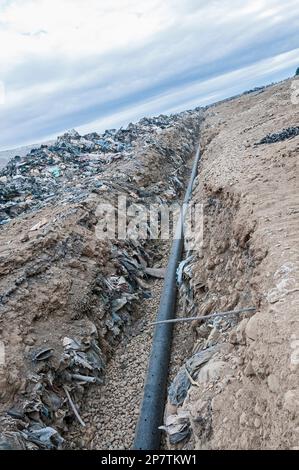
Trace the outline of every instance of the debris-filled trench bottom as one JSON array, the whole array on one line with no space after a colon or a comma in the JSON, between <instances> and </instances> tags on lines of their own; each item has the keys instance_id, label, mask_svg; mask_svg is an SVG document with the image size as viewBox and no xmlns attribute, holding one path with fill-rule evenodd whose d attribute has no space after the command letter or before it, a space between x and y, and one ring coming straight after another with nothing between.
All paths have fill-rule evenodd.
<instances>
[{"instance_id":1,"label":"debris-filled trench bottom","mask_svg":"<svg viewBox=\"0 0 299 470\"><path fill-rule=\"evenodd\" d=\"M133 444L143 390L144 383L151 346L153 328L148 324L156 319L163 282L162 278L150 281L150 289L152 293L152 298L143 300L137 307L136 317L140 317L127 331L106 367L104 384L99 386L93 386L87 392L82 409L82 418L86 425L85 429L76 424L67 437L68 447L78 449L130 449Z\"/></svg>"},{"instance_id":2,"label":"debris-filled trench bottom","mask_svg":"<svg viewBox=\"0 0 299 470\"><path fill-rule=\"evenodd\" d=\"M152 278L147 282L151 294L150 298L145 298L136 305L135 322L128 328L108 363L105 372L105 384L90 388L85 397L82 416L85 428L84 433L78 422L68 435L67 444L70 448L81 449L106 449L110 450L141 449L159 449L161 442L161 432L158 427L162 425L168 376L167 371L171 352L172 336L172 325L166 325L167 333L159 325L156 332L152 324L158 319L175 318L177 270L183 250L183 226L186 207L190 200L200 157L199 145L194 158L187 162L187 167L192 166L181 215L177 223L174 239L159 243L159 268L152 270ZM173 360L180 364L185 356L178 357ZM183 329L185 337L188 330ZM167 446L166 440L162 442Z\"/></svg>"}]
</instances>

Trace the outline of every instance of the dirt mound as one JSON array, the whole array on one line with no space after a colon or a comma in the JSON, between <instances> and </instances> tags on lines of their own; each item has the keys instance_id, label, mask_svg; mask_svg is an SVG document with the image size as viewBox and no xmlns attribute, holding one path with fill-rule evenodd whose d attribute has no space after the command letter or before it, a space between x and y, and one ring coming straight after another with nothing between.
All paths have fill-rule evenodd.
<instances>
[{"instance_id":1,"label":"dirt mound","mask_svg":"<svg viewBox=\"0 0 299 470\"><path fill-rule=\"evenodd\" d=\"M180 390L186 391L178 402L174 400L173 391L178 382L172 382L166 411L165 428L172 443L181 448L204 449L298 449L299 399L298 360L299 342L298 309L298 269L299 265L298 236L298 169L299 137L290 132L290 140L285 134L285 129L297 128L299 117L298 107L291 102L292 81L288 80L256 94L245 95L232 101L213 106L206 111L201 129L201 141L202 157L193 199L204 206L204 232L202 246L198 246L189 262L182 296L192 296L191 308L187 311L199 316L240 307L254 306L257 313L215 318L205 322L195 321L188 331L194 337L193 361L205 351L211 351L211 358L192 368L189 360L184 366L189 374L178 375L175 380L181 379ZM270 135L283 135L283 139L264 139ZM256 146L256 141L266 143ZM185 305L191 306L186 298Z\"/></svg>"}]
</instances>

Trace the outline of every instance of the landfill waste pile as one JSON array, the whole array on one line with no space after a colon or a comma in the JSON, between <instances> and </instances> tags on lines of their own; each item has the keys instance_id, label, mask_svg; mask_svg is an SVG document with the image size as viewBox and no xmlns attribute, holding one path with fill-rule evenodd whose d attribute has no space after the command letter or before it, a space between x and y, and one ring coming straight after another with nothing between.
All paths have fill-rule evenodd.
<instances>
[{"instance_id":1,"label":"landfill waste pile","mask_svg":"<svg viewBox=\"0 0 299 470\"><path fill-rule=\"evenodd\" d=\"M128 163L136 158L137 153L144 152L149 148L153 148L164 153L169 159L174 159L178 158L172 150L162 146L157 139L160 133L174 125L179 125L181 119L179 115L170 117L162 115L155 118L144 118L137 124L131 124L125 129L117 129L106 130L103 134L91 133L81 137L75 129L66 133L49 145L42 145L38 148L33 148L30 153L22 157L16 155L0 172L0 224L5 224L24 212L41 209L50 203L56 204L58 200L64 203L73 203L81 201L92 191L100 191L105 185L103 178L108 167L115 170L117 166L115 162L119 161ZM174 173L173 179L174 189L181 184Z\"/></svg>"},{"instance_id":2,"label":"landfill waste pile","mask_svg":"<svg viewBox=\"0 0 299 470\"><path fill-rule=\"evenodd\" d=\"M98 206L108 202L117 211L118 194L127 196L127 204L166 204L177 200L183 192L188 169L187 163L193 156L202 114L200 108L175 115L144 119L123 129L106 131L102 134L91 133L81 137L75 130L65 133L52 143L35 148L26 156L13 158L0 173L0 342L2 354L0 365L0 449L63 449L68 428L75 422L85 425L80 415L86 387L99 386L105 379L105 367L127 326L134 323L135 306L141 298L148 298L152 295L147 282L149 276L164 277L155 264L159 257L159 240L129 238L123 239L102 239L97 236L96 229L100 215Z\"/></svg>"},{"instance_id":3,"label":"landfill waste pile","mask_svg":"<svg viewBox=\"0 0 299 470\"><path fill-rule=\"evenodd\" d=\"M4 167L13 157L17 155L21 157L22 157L28 154L31 150L35 148L39 148L41 145L41 143L38 144L34 144L20 147L14 149L6 150L0 150L0 169ZM52 141L47 141L42 143L48 145L52 144Z\"/></svg>"}]
</instances>

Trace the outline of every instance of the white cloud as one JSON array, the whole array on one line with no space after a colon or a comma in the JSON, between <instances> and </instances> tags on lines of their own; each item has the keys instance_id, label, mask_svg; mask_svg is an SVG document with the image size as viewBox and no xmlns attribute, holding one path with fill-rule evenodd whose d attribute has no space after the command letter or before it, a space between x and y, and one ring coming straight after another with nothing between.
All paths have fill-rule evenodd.
<instances>
[{"instance_id":1,"label":"white cloud","mask_svg":"<svg viewBox=\"0 0 299 470\"><path fill-rule=\"evenodd\" d=\"M179 109L188 105L199 105L253 85L263 80L271 81L287 76L296 64L296 52L286 55L299 46L299 5L297 0L214 0L208 1L197 0L87 0L0 0L0 53L0 78L6 85L6 99L0 110L0 126L1 146L38 140L73 126L113 125L113 119L120 123L127 117Z\"/></svg>"},{"instance_id":2,"label":"white cloud","mask_svg":"<svg viewBox=\"0 0 299 470\"><path fill-rule=\"evenodd\" d=\"M76 54L97 54L120 48L129 47L134 41L143 42L147 38L161 30L169 20L167 14L167 9L163 7L163 3L155 0L150 0L139 2L128 0L112 0L107 1L90 0L86 1L78 0L22 0L6 5L1 12L1 20L5 25L1 38L9 38L6 49L1 48L0 57L16 57L21 53L37 53L47 52L51 54L56 52L58 47L59 52L72 56Z\"/></svg>"}]
</instances>

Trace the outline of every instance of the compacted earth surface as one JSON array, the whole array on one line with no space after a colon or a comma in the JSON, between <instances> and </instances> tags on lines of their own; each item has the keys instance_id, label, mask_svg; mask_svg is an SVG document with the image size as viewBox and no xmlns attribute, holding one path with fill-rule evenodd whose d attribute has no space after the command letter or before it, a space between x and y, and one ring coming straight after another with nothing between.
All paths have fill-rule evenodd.
<instances>
[{"instance_id":1,"label":"compacted earth surface","mask_svg":"<svg viewBox=\"0 0 299 470\"><path fill-rule=\"evenodd\" d=\"M298 185L297 164L299 149L298 106L291 100L293 79L203 108L174 115L145 119L127 128L80 136L75 130L22 156L15 157L0 172L0 447L6 449L129 449L133 444L153 330L152 323L157 313L171 241L152 235L153 228L142 221L145 237L136 236L141 224L132 225L140 204L165 206L182 200L196 147L200 141L201 159L191 201L202 216L193 233L193 243L187 244L178 271L177 317L196 317L250 307L250 311L175 324L164 417L162 447L168 449L298 449L299 410L298 239ZM124 207L129 216L128 237L110 236L111 223ZM125 206L120 206L119 195L126 198Z\"/></svg>"}]
</instances>

